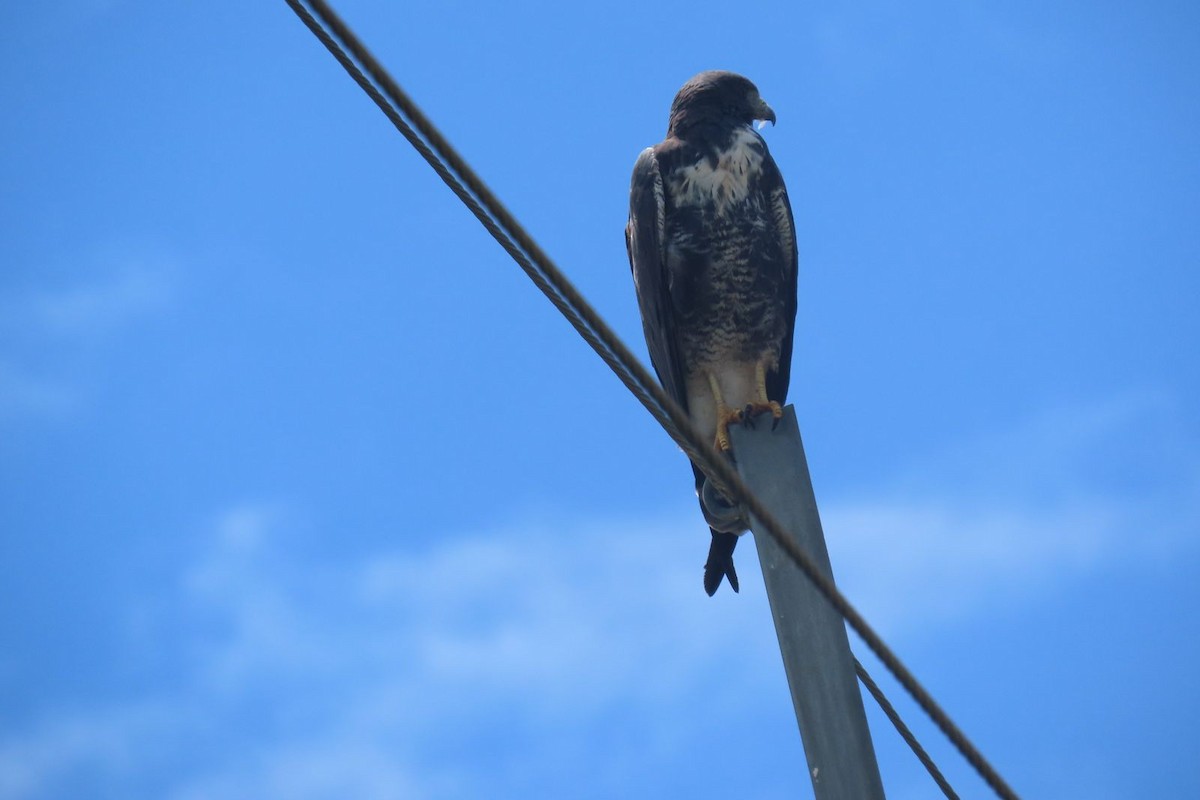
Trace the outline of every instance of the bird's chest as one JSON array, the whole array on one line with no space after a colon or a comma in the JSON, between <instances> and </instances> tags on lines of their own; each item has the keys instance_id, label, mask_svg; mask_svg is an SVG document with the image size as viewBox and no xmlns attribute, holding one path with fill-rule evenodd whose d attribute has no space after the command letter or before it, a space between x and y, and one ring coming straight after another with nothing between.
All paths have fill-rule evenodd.
<instances>
[{"instance_id":1,"label":"bird's chest","mask_svg":"<svg viewBox=\"0 0 1200 800\"><path fill-rule=\"evenodd\" d=\"M762 352L763 344L782 337L780 306L781 288L776 280L777 270L771 269L773 255L762 243L771 239L768 231L758 231L752 219L735 222L726 218L707 227L709 233L707 245L692 249L680 248L668 256L672 299L677 317L684 360L692 366L740 359L756 360Z\"/></svg>"},{"instance_id":2,"label":"bird's chest","mask_svg":"<svg viewBox=\"0 0 1200 800\"><path fill-rule=\"evenodd\" d=\"M717 214L725 213L729 207L745 201L751 193L764 160L764 148L757 135L748 128L736 130L728 145L715 153L703 154L692 163L686 164L670 173L667 190L679 206L711 211Z\"/></svg>"}]
</instances>

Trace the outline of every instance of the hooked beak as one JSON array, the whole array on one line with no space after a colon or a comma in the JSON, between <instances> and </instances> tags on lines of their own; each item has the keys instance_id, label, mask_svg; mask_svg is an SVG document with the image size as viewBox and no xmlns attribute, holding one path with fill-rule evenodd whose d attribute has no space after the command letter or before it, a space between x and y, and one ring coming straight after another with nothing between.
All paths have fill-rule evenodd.
<instances>
[{"instance_id":1,"label":"hooked beak","mask_svg":"<svg viewBox=\"0 0 1200 800\"><path fill-rule=\"evenodd\" d=\"M754 119L762 123L769 122L774 126L776 123L776 117L775 113L766 102L759 98L757 105L754 110ZM764 125L760 124L760 128Z\"/></svg>"}]
</instances>

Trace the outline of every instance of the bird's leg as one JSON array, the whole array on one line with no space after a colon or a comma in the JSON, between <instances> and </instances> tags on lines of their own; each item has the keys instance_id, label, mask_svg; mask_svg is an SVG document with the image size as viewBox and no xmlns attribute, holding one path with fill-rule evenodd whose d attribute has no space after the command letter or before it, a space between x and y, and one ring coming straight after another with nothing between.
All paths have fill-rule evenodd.
<instances>
[{"instance_id":1,"label":"bird's leg","mask_svg":"<svg viewBox=\"0 0 1200 800\"><path fill-rule=\"evenodd\" d=\"M755 365L756 394L755 402L747 404L743 411L743 418L747 424L753 426L753 418L768 411L773 415L772 430L776 427L783 414L783 409L778 402L770 400L767 394L766 383L766 370L764 361L759 359Z\"/></svg>"},{"instance_id":2,"label":"bird's leg","mask_svg":"<svg viewBox=\"0 0 1200 800\"><path fill-rule=\"evenodd\" d=\"M707 376L715 400L717 424L716 429L715 447L723 453L732 450L728 431L729 425L743 420L743 411L728 407L724 402L716 376L710 372Z\"/></svg>"}]
</instances>

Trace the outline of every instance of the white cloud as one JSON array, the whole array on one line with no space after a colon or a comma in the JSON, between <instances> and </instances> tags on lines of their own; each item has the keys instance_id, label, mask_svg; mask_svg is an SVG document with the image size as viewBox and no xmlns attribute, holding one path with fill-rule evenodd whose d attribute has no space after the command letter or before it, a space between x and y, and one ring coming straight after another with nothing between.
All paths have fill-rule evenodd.
<instances>
[{"instance_id":1,"label":"white cloud","mask_svg":"<svg viewBox=\"0 0 1200 800\"><path fill-rule=\"evenodd\" d=\"M108 330L131 319L163 310L171 300L171 285L168 279L169 268L162 264L153 266L132 262L101 279L35 295L29 301L35 319L48 330L58 333L77 335L89 335Z\"/></svg>"},{"instance_id":2,"label":"white cloud","mask_svg":"<svg viewBox=\"0 0 1200 800\"><path fill-rule=\"evenodd\" d=\"M445 755L449 739L508 728L539 740L530 749L509 753L507 769L537 773L560 745L542 733L623 707L631 724L659 725L653 719L710 691L714 672L741 679L778 669L761 590L709 601L698 582L707 541L700 528L683 522L616 520L606 523L537 523L454 538L423 553L392 552L345 564L298 563L287 557L288 515L270 504L242 504L218 516L206 554L181 578L178 616L163 624L158 636L180 635L190 658L176 690L158 692L144 703L157 711L152 725L126 723L120 709L79 710L71 722L18 733L0 746L0 784L12 798L48 797L60 787L60 776L92 771L110 773L130 759L132 772L156 769L154 741L203 742L213 721L231 732L245 725L243 707L265 704L272 714L294 714L297 724L239 735L216 759L164 780L171 797L472 797L488 793L488 777Z\"/></svg>"},{"instance_id":3,"label":"white cloud","mask_svg":"<svg viewBox=\"0 0 1200 800\"><path fill-rule=\"evenodd\" d=\"M824 503L823 521L839 580L869 619L889 633L902 633L937 622L959 621L985 608L1024 606L1048 590L1115 563L1148 564L1196 543L1200 527L1200 461L1171 398L1152 392L1132 392L1100 402L1047 410L1012 430L987 434L920 461L890 484L871 494Z\"/></svg>"},{"instance_id":4,"label":"white cloud","mask_svg":"<svg viewBox=\"0 0 1200 800\"><path fill-rule=\"evenodd\" d=\"M1115 510L1094 503L1040 511L999 507L950 508L929 500L831 507L825 515L825 526L840 585L874 626L892 636L969 617L985 607L993 608L1031 601L1053 582L1072 580L1100 561L1117 554L1119 530L1130 523Z\"/></svg>"},{"instance_id":5,"label":"white cloud","mask_svg":"<svg viewBox=\"0 0 1200 800\"><path fill-rule=\"evenodd\" d=\"M70 393L63 388L51 382L35 376L11 363L0 361L0 420L13 417L36 416L55 416L71 410L74 402Z\"/></svg>"},{"instance_id":6,"label":"white cloud","mask_svg":"<svg viewBox=\"0 0 1200 800\"><path fill-rule=\"evenodd\" d=\"M74 266L54 284L55 270L47 270L40 287L14 291L0 298L0 329L4 342L0 358L0 420L38 416L55 416L70 412L80 406L80 378L86 374L92 359L77 359L78 354L94 344L141 319L163 313L173 303L175 266L169 258L111 255ZM37 364L36 372L19 365Z\"/></svg>"},{"instance_id":7,"label":"white cloud","mask_svg":"<svg viewBox=\"0 0 1200 800\"><path fill-rule=\"evenodd\" d=\"M290 567L270 533L275 512L244 506L227 513L219 523L216 547L185 581L190 598L201 610L225 613L226 635L212 645L204 666L221 685L263 671L335 672L346 668L346 659L367 655L382 674L446 687L489 687L550 712L564 696L601 703L615 694L654 689L636 680L648 658L678 679L686 677L688 661L700 662L722 642L741 615L728 603L703 606L698 580L707 542L688 521L539 522L458 537L424 553L382 553L356 564Z\"/></svg>"},{"instance_id":8,"label":"white cloud","mask_svg":"<svg viewBox=\"0 0 1200 800\"><path fill-rule=\"evenodd\" d=\"M0 297L0 323L12 348L21 345L41 348L63 339L77 343L118 329L140 319L160 314L173 304L177 290L178 266L173 258L132 248L123 249L103 248L92 256L79 259L77 263L53 265L38 271L36 283L20 286L13 283L6 294Z\"/></svg>"},{"instance_id":9,"label":"white cloud","mask_svg":"<svg viewBox=\"0 0 1200 800\"><path fill-rule=\"evenodd\" d=\"M125 706L84 713L50 712L20 735L0 740L0 798L51 797L65 773L87 771L106 774L138 766L137 748L140 743L154 737L170 723L170 719L161 718L150 704L136 703Z\"/></svg>"},{"instance_id":10,"label":"white cloud","mask_svg":"<svg viewBox=\"0 0 1200 800\"><path fill-rule=\"evenodd\" d=\"M240 800L244 798L288 798L294 800L315 800L319 798L352 798L364 800L388 800L426 796L433 796L420 786L397 761L396 756L374 742L337 741L298 741L281 748L250 767L203 777L178 788L169 795L172 800Z\"/></svg>"}]
</instances>

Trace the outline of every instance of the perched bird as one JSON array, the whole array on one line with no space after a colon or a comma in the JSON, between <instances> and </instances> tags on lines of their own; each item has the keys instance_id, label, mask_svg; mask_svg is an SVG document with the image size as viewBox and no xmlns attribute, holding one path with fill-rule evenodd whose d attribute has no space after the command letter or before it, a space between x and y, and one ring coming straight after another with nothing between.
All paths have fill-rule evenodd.
<instances>
[{"instance_id":1,"label":"perched bird","mask_svg":"<svg viewBox=\"0 0 1200 800\"><path fill-rule=\"evenodd\" d=\"M775 123L776 117L750 80L729 71L706 71L685 82L672 102L666 139L641 153L633 171L626 243L650 357L663 388L688 412L691 423L725 453L730 450L728 426L770 412L778 421L788 388L796 303L797 251L793 217L782 177L754 123L758 121ZM726 576L735 592L739 589L731 553L747 524L742 514L718 493L707 491L704 474L693 464L697 492L712 536L703 587L711 597Z\"/></svg>"}]
</instances>

